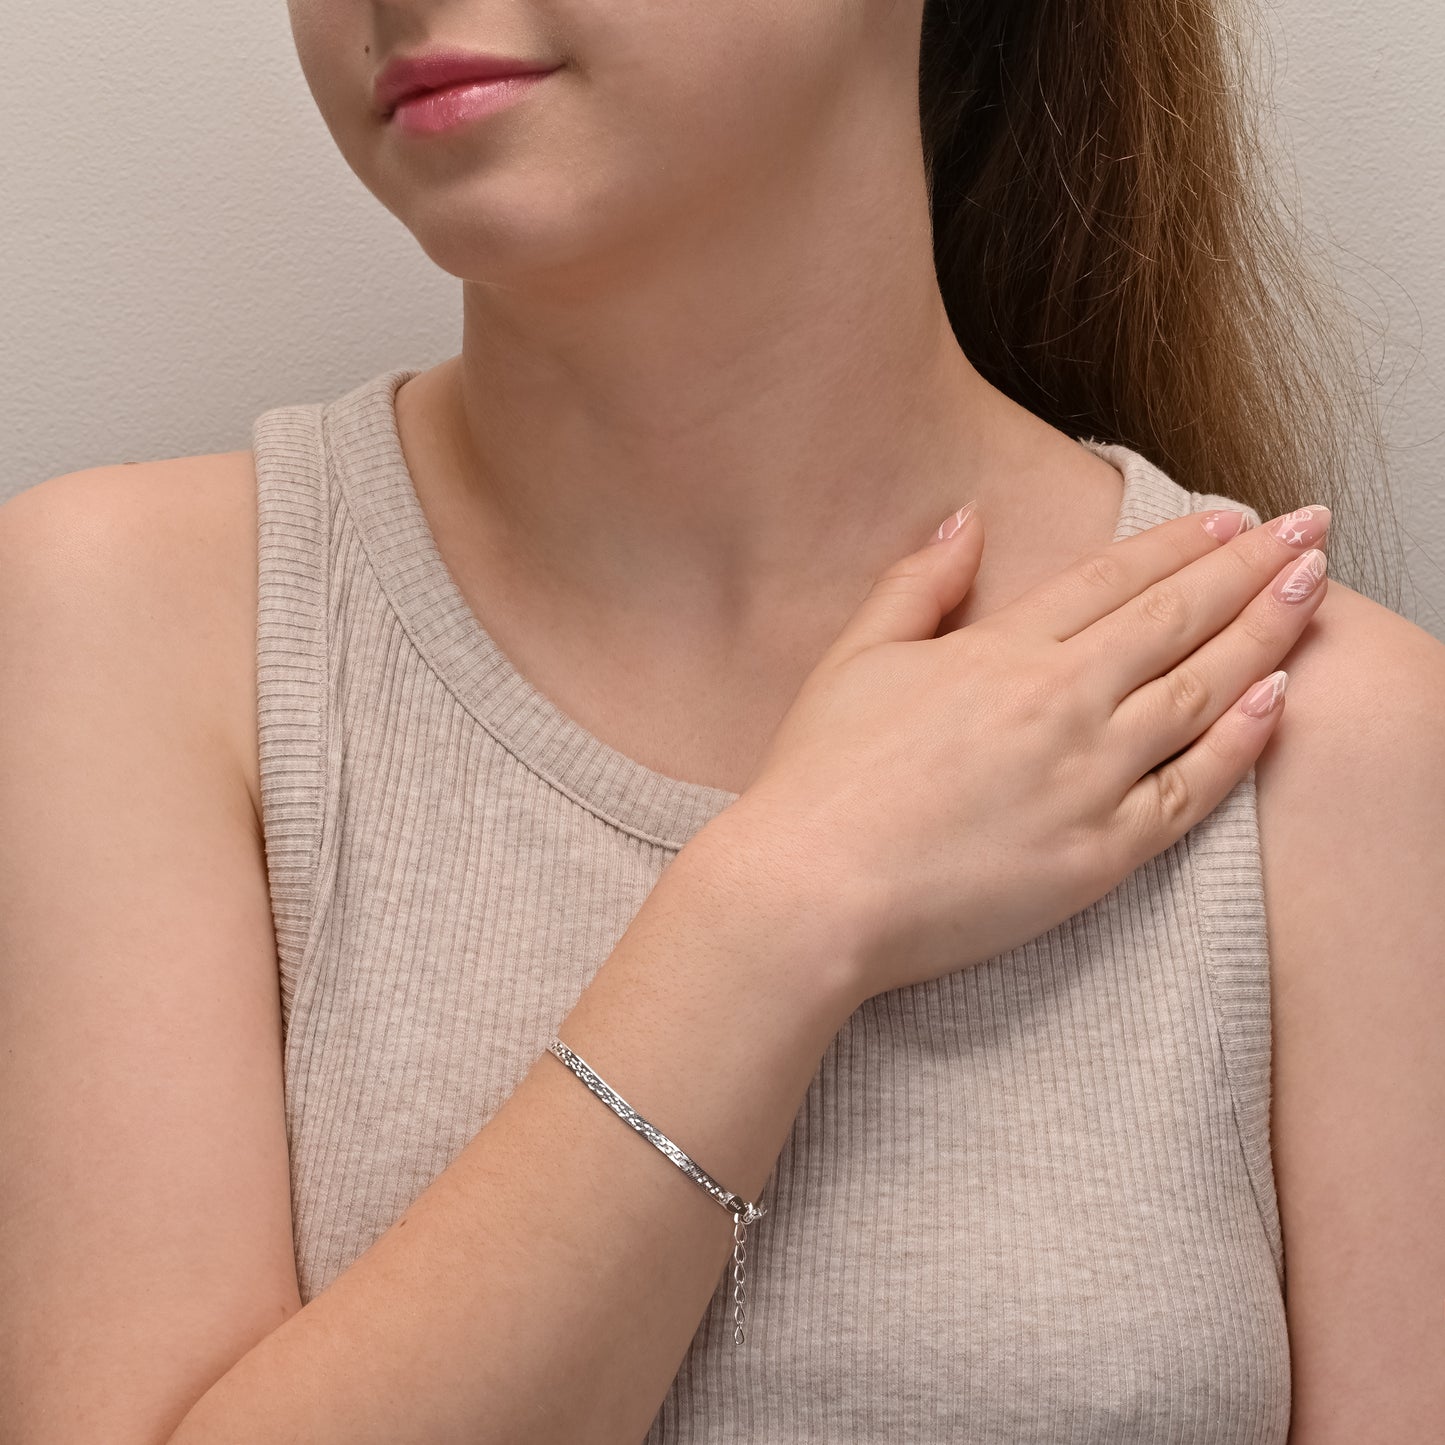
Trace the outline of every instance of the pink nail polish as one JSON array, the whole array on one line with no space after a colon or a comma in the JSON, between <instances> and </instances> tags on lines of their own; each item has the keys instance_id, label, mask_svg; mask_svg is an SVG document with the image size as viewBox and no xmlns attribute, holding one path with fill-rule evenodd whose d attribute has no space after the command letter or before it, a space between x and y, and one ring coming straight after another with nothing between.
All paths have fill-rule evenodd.
<instances>
[{"instance_id":1,"label":"pink nail polish","mask_svg":"<svg viewBox=\"0 0 1445 1445\"><path fill-rule=\"evenodd\" d=\"M1325 552L1312 548L1297 560L1290 570L1276 580L1273 589L1274 596L1284 603L1299 603L1308 598L1316 589L1326 574L1327 562Z\"/></svg>"},{"instance_id":2,"label":"pink nail polish","mask_svg":"<svg viewBox=\"0 0 1445 1445\"><path fill-rule=\"evenodd\" d=\"M1207 512L1201 520L1205 531L1220 541L1228 541L1254 524L1245 512L1237 509L1221 509Z\"/></svg>"},{"instance_id":3,"label":"pink nail polish","mask_svg":"<svg viewBox=\"0 0 1445 1445\"><path fill-rule=\"evenodd\" d=\"M976 500L968 503L961 507L941 524L930 540L931 543L946 542L959 533L967 523L975 511Z\"/></svg>"},{"instance_id":4,"label":"pink nail polish","mask_svg":"<svg viewBox=\"0 0 1445 1445\"><path fill-rule=\"evenodd\" d=\"M1331 519L1330 509L1322 505L1315 505L1296 510L1278 517L1268 524L1268 530L1278 539L1291 545L1312 546L1323 539L1329 527Z\"/></svg>"},{"instance_id":5,"label":"pink nail polish","mask_svg":"<svg viewBox=\"0 0 1445 1445\"><path fill-rule=\"evenodd\" d=\"M1241 710L1251 716L1259 718L1267 716L1277 708L1285 693L1288 681L1287 671L1279 670L1257 683L1245 694L1240 703Z\"/></svg>"}]
</instances>

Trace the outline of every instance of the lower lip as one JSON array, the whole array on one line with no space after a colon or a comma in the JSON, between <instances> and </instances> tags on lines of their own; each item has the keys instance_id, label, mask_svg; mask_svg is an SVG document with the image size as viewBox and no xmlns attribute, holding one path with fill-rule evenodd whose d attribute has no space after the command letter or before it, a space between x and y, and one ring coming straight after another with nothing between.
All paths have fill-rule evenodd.
<instances>
[{"instance_id":1,"label":"lower lip","mask_svg":"<svg viewBox=\"0 0 1445 1445\"><path fill-rule=\"evenodd\" d=\"M467 122L502 109L521 97L524 92L552 72L539 72L463 82L443 88L425 92L399 104L391 115L391 123L408 135L436 134L454 129Z\"/></svg>"}]
</instances>

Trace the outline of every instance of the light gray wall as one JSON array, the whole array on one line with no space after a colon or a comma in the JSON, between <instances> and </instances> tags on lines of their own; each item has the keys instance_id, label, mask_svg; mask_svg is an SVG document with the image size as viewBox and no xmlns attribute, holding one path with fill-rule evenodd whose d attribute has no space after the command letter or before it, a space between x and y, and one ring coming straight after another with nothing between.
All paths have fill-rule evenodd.
<instances>
[{"instance_id":1,"label":"light gray wall","mask_svg":"<svg viewBox=\"0 0 1445 1445\"><path fill-rule=\"evenodd\" d=\"M1432 0L1392 0L1387 6L1351 0L1273 0L1261 13L1280 154L1291 157L1298 190L1287 187L1301 216L1329 248L1337 273L1368 331L1389 443L1391 477L1406 541L1403 613L1445 642L1445 239L1445 12Z\"/></svg>"},{"instance_id":2,"label":"light gray wall","mask_svg":"<svg viewBox=\"0 0 1445 1445\"><path fill-rule=\"evenodd\" d=\"M0 89L5 240L0 266L0 382L7 448L0 499L50 475L94 465L247 447L251 418L271 404L327 399L390 365L429 365L459 349L459 284L436 267L345 167L315 109L296 63L282 0L221 5L193 0L117 9L84 0L11 8L6 27L6 86ZM1445 86L1445 13L1427 0L1398 0L1386 7L1353 0L1277 0L1255 13L1270 48L1281 145L1295 156L1302 210L1332 243L1348 289L1371 326L1387 412L1395 487L1410 549L1404 612L1445 641L1445 407L1441 407L1445 341Z\"/></svg>"}]
</instances>

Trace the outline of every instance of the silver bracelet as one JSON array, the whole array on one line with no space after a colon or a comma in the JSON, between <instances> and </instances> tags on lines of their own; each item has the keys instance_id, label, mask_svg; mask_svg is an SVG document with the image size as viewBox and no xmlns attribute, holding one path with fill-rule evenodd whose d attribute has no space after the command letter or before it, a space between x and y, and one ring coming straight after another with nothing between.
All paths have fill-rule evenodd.
<instances>
[{"instance_id":1,"label":"silver bracelet","mask_svg":"<svg viewBox=\"0 0 1445 1445\"><path fill-rule=\"evenodd\" d=\"M641 1116L579 1057L558 1038L553 1038L547 1050L569 1067L589 1089L626 1122L645 1137L734 1216L733 1293L735 1312L734 1343L739 1346L744 1342L743 1319L743 1267L745 1259L745 1226L762 1217L766 1209L724 1189L669 1138Z\"/></svg>"}]
</instances>

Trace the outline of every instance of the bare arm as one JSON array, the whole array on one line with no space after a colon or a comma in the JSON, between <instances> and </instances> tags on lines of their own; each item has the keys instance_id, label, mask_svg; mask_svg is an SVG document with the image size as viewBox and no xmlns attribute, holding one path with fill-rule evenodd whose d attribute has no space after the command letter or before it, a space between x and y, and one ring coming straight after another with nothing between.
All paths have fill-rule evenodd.
<instances>
[{"instance_id":1,"label":"bare arm","mask_svg":"<svg viewBox=\"0 0 1445 1445\"><path fill-rule=\"evenodd\" d=\"M544 1052L509 1099L388 1232L313 1302L252 1349L194 1407L173 1438L175 1445L302 1439L359 1445L372 1441L636 1442L647 1433L725 1269L733 1241L731 1215L592 1094L561 1062ZM824 1051L853 1008L848 995L824 982L833 965L785 914L762 906L755 872L734 868L706 829L672 864L557 1032L601 1077L728 1188L756 1200L781 1149Z\"/></svg>"},{"instance_id":2,"label":"bare arm","mask_svg":"<svg viewBox=\"0 0 1445 1445\"><path fill-rule=\"evenodd\" d=\"M232 739L221 730L221 688L245 686L255 629L226 632L226 617L245 617L247 569L217 567L211 537L253 530L243 496L169 464L95 469L47 481L0 506L0 1437L10 1445L160 1441L217 1373L299 1306L292 1249L274 940L257 822Z\"/></svg>"},{"instance_id":3,"label":"bare arm","mask_svg":"<svg viewBox=\"0 0 1445 1445\"><path fill-rule=\"evenodd\" d=\"M208 529L250 526L173 471L72 475L0 508L0 1093L0 1437L17 1445L238 1442L638 1441L657 1412L728 1262L732 1217L545 1051L511 1097L394 1226L314 1300L301 1307L292 1260L276 970L262 847L249 797L208 692L218 677L240 675L253 638L225 620L253 615L249 598L208 612L217 585L245 589L254 557L219 575ZM793 896L725 813L676 858L557 1033L727 1188L758 1198L826 1047L858 1001L820 915Z\"/></svg>"},{"instance_id":4,"label":"bare arm","mask_svg":"<svg viewBox=\"0 0 1445 1445\"><path fill-rule=\"evenodd\" d=\"M1293 1393L1290 1445L1380 1445L1438 1438L1445 1400L1445 1032L1445 647L1423 630L1347 588L1334 585L1317 616L1313 637L1288 661L1296 704L1275 740L1260 808L1274 969L1273 1149L1284 1243Z\"/></svg>"}]
</instances>

